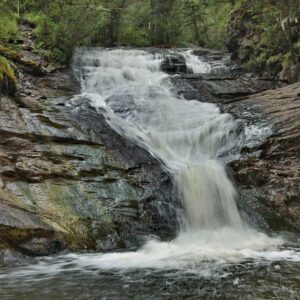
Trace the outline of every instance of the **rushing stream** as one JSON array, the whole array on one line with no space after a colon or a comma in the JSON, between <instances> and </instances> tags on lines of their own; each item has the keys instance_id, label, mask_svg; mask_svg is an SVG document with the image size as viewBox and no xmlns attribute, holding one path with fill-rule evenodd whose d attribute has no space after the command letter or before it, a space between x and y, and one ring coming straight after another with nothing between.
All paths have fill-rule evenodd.
<instances>
[{"instance_id":1,"label":"rushing stream","mask_svg":"<svg viewBox=\"0 0 300 300\"><path fill-rule=\"evenodd\" d=\"M168 75L160 71L160 67L163 55L140 50L127 50L79 49L74 58L74 70L81 79L82 93L72 100L76 104L88 99L92 105L104 113L110 124L119 132L140 144L161 160L173 177L182 205L180 228L177 238L170 242L150 239L139 251L102 254L67 254L56 257L40 259L32 265L9 270L2 270L0 274L4 295L13 299L23 299L21 295L27 295L27 299L39 299L43 294L48 299L157 299L165 298L226 299L300 299L300 262L300 252L296 245L290 243L279 237L271 237L251 227L242 217L236 205L237 192L227 173L225 165L237 152L242 142L238 124L231 115L221 113L217 105L195 101L188 101L177 95ZM182 53L187 61L187 65L194 73L209 73L213 67L187 51Z\"/></svg>"}]
</instances>

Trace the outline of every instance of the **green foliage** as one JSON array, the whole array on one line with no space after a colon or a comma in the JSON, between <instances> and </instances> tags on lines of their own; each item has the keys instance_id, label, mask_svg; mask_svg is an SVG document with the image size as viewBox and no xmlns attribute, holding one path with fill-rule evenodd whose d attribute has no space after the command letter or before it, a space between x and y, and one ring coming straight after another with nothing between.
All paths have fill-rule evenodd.
<instances>
[{"instance_id":1,"label":"green foliage","mask_svg":"<svg viewBox=\"0 0 300 300\"><path fill-rule=\"evenodd\" d=\"M12 60L18 59L19 57L19 52L16 50L9 48L6 47L0 44L0 55Z\"/></svg>"},{"instance_id":2,"label":"green foliage","mask_svg":"<svg viewBox=\"0 0 300 300\"><path fill-rule=\"evenodd\" d=\"M17 19L14 15L9 13L4 13L3 11L1 12L0 13L0 40L5 41L16 38L18 35L18 30Z\"/></svg>"},{"instance_id":3,"label":"green foliage","mask_svg":"<svg viewBox=\"0 0 300 300\"><path fill-rule=\"evenodd\" d=\"M23 17L25 19L36 25L35 34L38 48L49 50L48 52L41 52L49 58L62 62L66 62L71 57L72 50L75 46L86 45L90 44L99 27L101 26L105 16L102 5L86 5L83 1L72 1L72 5L61 1L61 5L57 5L55 2L51 2L48 7L47 12L42 11L26 13Z\"/></svg>"},{"instance_id":4,"label":"green foliage","mask_svg":"<svg viewBox=\"0 0 300 300\"><path fill-rule=\"evenodd\" d=\"M9 80L15 81L14 71L13 70L10 66L7 60L2 56L0 56L0 81L3 81L6 77Z\"/></svg>"},{"instance_id":5,"label":"green foliage","mask_svg":"<svg viewBox=\"0 0 300 300\"><path fill-rule=\"evenodd\" d=\"M207 34L208 38L206 42L206 46L210 48L215 48L219 49L224 48L224 39L226 31L226 27L229 20L230 14L233 7L229 2L225 1L210 1L210 5L207 5L205 9L205 18L207 21L207 29L208 27Z\"/></svg>"},{"instance_id":6,"label":"green foliage","mask_svg":"<svg viewBox=\"0 0 300 300\"><path fill-rule=\"evenodd\" d=\"M2 56L0 56L0 93L1 93L3 89L8 91L10 93L14 93L16 90L16 80L13 69L12 68L6 59Z\"/></svg>"},{"instance_id":7,"label":"green foliage","mask_svg":"<svg viewBox=\"0 0 300 300\"><path fill-rule=\"evenodd\" d=\"M0 39L7 39L18 33L17 21L27 20L31 24L35 24L36 52L49 59L64 62L68 61L74 47L84 45L113 46L120 43L135 46L159 46L166 47L175 46L198 45L217 48L222 48L226 24L230 16L230 12L235 2L239 4L240 0L163 0L61 0L3 0L0 4L1 13L0 17Z\"/></svg>"},{"instance_id":8,"label":"green foliage","mask_svg":"<svg viewBox=\"0 0 300 300\"><path fill-rule=\"evenodd\" d=\"M204 46L209 48L224 49L224 40L227 26L232 10L236 7L241 4L241 0L226 1L222 0L209 0L205 1L195 0L182 0L182 9L185 20L185 26L184 31L186 34L185 36L190 44Z\"/></svg>"},{"instance_id":9,"label":"green foliage","mask_svg":"<svg viewBox=\"0 0 300 300\"><path fill-rule=\"evenodd\" d=\"M138 47L144 47L151 46L151 43L149 38L144 30L133 28L127 24L125 22L124 26L125 25L120 33L119 40L120 44L126 44Z\"/></svg>"},{"instance_id":10,"label":"green foliage","mask_svg":"<svg viewBox=\"0 0 300 300\"><path fill-rule=\"evenodd\" d=\"M253 47L251 54L247 59L245 63L248 70L261 73L266 72L271 75L275 75L285 69L289 69L294 64L300 62L300 47L298 47L300 40L299 25L296 16L300 14L299 0L281 1L276 2L269 0L262 1L252 0L244 3L244 5L240 8L241 12L246 11L250 13L253 21L250 29L252 33L259 41L251 46Z\"/></svg>"}]
</instances>

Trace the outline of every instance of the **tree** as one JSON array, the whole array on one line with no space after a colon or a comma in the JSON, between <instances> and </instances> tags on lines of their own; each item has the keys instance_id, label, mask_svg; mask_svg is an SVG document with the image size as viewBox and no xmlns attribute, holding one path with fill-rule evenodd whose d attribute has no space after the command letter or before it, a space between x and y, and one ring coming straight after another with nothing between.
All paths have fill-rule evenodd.
<instances>
[{"instance_id":1,"label":"tree","mask_svg":"<svg viewBox=\"0 0 300 300\"><path fill-rule=\"evenodd\" d=\"M101 39L103 43L107 46L113 46L119 41L119 37L122 17L124 14L127 6L129 2L128 0L105 0L103 1L102 2L103 6L106 11L107 15L106 23L100 32L100 35L102 32L102 37Z\"/></svg>"},{"instance_id":2,"label":"tree","mask_svg":"<svg viewBox=\"0 0 300 300\"><path fill-rule=\"evenodd\" d=\"M172 30L174 33L174 26L172 29L173 23L174 13L176 13L176 5L179 2L175 0L166 0L162 1L156 0L150 0L150 10L151 8L150 17L150 33L152 44L157 45L171 45L173 38ZM179 29L180 24L178 21L177 26Z\"/></svg>"},{"instance_id":3,"label":"tree","mask_svg":"<svg viewBox=\"0 0 300 300\"><path fill-rule=\"evenodd\" d=\"M205 43L200 34L200 24L201 24L206 37L207 41L209 41L209 37L207 32L207 28L202 16L203 6L203 1L199 0L183 0L183 12L185 16L186 22L187 25L191 25L193 29L195 43L198 45L203 46Z\"/></svg>"}]
</instances>

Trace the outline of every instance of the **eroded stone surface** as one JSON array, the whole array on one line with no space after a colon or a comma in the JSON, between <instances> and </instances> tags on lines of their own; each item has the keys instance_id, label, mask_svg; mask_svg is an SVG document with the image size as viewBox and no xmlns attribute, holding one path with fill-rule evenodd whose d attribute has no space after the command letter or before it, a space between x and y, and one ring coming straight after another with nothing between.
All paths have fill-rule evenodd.
<instances>
[{"instance_id":1,"label":"eroded stone surface","mask_svg":"<svg viewBox=\"0 0 300 300\"><path fill-rule=\"evenodd\" d=\"M19 71L20 95L15 99L6 96L1 98L0 107L0 131L1 135L0 148L0 248L16 250L27 255L41 255L50 254L65 247L72 249L91 249L106 250L136 247L143 243L145 236L152 234L165 238L172 237L176 229L176 215L174 205L175 197L171 180L161 163L140 147L120 135L110 127L103 116L90 107L85 108L65 106L72 88L76 92L76 84L68 71L38 78Z\"/></svg>"},{"instance_id":2,"label":"eroded stone surface","mask_svg":"<svg viewBox=\"0 0 300 300\"><path fill-rule=\"evenodd\" d=\"M244 154L242 159L231 164L235 172L235 177L240 188L242 197L247 198L248 202L257 202L260 206L259 210L265 217L268 222L273 228L282 230L293 229L299 232L300 226L300 84L296 83L279 89L264 92L250 97L232 104L228 109L237 115L241 115L241 110L242 105L246 105L248 109L254 116L260 114L261 118L257 120L253 117L254 121L258 124L261 122L267 122L271 128L272 132L264 141L251 148L244 149Z\"/></svg>"}]
</instances>

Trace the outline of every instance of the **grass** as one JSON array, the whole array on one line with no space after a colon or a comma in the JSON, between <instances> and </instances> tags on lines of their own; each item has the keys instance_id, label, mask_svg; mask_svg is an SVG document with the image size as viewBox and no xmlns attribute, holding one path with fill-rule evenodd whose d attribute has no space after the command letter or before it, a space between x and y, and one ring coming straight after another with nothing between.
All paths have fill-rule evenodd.
<instances>
[{"instance_id":1,"label":"grass","mask_svg":"<svg viewBox=\"0 0 300 300\"><path fill-rule=\"evenodd\" d=\"M0 40L4 41L8 41L10 39L16 39L19 35L19 30L17 22L17 18L12 14L8 14L6 13L0 12Z\"/></svg>"},{"instance_id":2,"label":"grass","mask_svg":"<svg viewBox=\"0 0 300 300\"><path fill-rule=\"evenodd\" d=\"M0 86L1 90L7 91L7 92L12 94L15 93L16 89L16 80L13 69L7 60L7 59L2 56L0 56Z\"/></svg>"}]
</instances>

